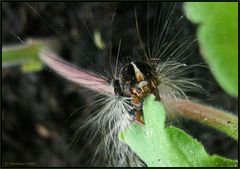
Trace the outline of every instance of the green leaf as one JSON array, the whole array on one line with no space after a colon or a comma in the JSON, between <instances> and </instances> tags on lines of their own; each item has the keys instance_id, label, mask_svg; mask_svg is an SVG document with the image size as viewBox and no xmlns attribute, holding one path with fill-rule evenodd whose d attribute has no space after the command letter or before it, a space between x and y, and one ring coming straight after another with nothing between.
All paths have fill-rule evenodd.
<instances>
[{"instance_id":1,"label":"green leaf","mask_svg":"<svg viewBox=\"0 0 240 169\"><path fill-rule=\"evenodd\" d=\"M29 72L33 72L42 70L43 66L43 64L39 57L38 56L40 50L44 47L43 43L41 43L41 41L26 45L21 45L13 47L9 47L3 48L2 55L2 66L5 67L11 66L13 65L17 65L21 66L21 70L26 73Z\"/></svg>"},{"instance_id":2,"label":"green leaf","mask_svg":"<svg viewBox=\"0 0 240 169\"><path fill-rule=\"evenodd\" d=\"M146 98L143 105L145 125L141 125L134 123L128 128L121 132L120 137L121 140L130 146L130 148L150 167L177 167L190 166L194 167L233 166L237 166L237 161L227 159L214 155L212 156L208 155L203 146L198 141L194 139L183 131L177 128L173 127L165 127L165 122L166 114L162 104L158 101L155 101L155 97L152 95Z\"/></svg>"},{"instance_id":3,"label":"green leaf","mask_svg":"<svg viewBox=\"0 0 240 169\"><path fill-rule=\"evenodd\" d=\"M193 22L199 25L197 31L197 35L199 42L200 47L200 51L209 65L211 70L214 75L216 79L222 87L226 91L233 96L238 96L238 2L208 2L204 3L194 2L185 3L185 9L187 17Z\"/></svg>"}]
</instances>

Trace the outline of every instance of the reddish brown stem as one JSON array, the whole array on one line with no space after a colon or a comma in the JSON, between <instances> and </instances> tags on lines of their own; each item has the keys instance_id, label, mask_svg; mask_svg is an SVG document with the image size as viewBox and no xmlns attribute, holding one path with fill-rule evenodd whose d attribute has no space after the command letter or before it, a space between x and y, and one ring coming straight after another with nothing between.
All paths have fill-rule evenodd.
<instances>
[{"instance_id":1,"label":"reddish brown stem","mask_svg":"<svg viewBox=\"0 0 240 169\"><path fill-rule=\"evenodd\" d=\"M177 101L165 102L168 106L171 112L180 114L182 117L186 118L205 124L218 130L223 132L232 137L236 140L238 140L238 117L231 114L231 113L224 111L208 106L203 105L187 100L175 100Z\"/></svg>"}]
</instances>

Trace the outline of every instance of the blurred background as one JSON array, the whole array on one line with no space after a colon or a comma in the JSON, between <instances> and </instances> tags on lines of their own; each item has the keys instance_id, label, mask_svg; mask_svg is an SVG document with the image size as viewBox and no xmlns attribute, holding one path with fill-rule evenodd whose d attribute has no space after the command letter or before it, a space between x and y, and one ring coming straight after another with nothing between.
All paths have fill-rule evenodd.
<instances>
[{"instance_id":1,"label":"blurred background","mask_svg":"<svg viewBox=\"0 0 240 169\"><path fill-rule=\"evenodd\" d=\"M1 147L2 153L2 166L43 166L47 167L54 166L62 167L71 166L90 166L89 162L95 151L96 145L89 146L84 153L80 153L88 138L80 137L77 145L73 147L70 144L73 138L74 132L77 128L76 119L83 120L89 114L82 114L84 106L90 104L93 100L82 88L77 85L67 81L45 67L41 70L33 72L23 72L18 65L12 66L6 66L2 65L2 143ZM21 2L2 2L2 42L3 46L7 46L15 44L21 44L18 38L11 33L14 33L22 39L32 38L57 39L57 43L52 45L58 48L59 56L78 66L95 72L102 69L102 65L95 59L100 56L107 61L106 50L97 50L89 34L99 31L103 41L107 49L111 44L113 47L113 53L117 53L119 39L122 38L122 43L121 52L123 56L133 55L135 49L139 49L139 43L134 22L134 7L139 15L138 22L144 39L146 39L146 24L149 18L153 17L154 11L151 7L147 16L147 3L121 2L104 3L96 2L81 3L31 2L27 3ZM188 133L202 142L210 154L216 154L235 159L238 157L238 148L237 143L227 136L208 127L194 122L182 119L176 123ZM197 68L187 76L194 78L201 78L199 82L209 94L197 93L189 93L190 96L194 97L203 103L213 106L217 108L229 111L237 115L238 111L238 105L237 98L233 98L223 91L215 81L209 70L205 68ZM183 28L182 36L190 35L195 36L196 27L183 18L181 24L174 29ZM196 44L191 50L194 54L186 61L189 65L203 62ZM182 3L176 3L176 9L174 17L179 18L184 15L182 9ZM111 27L111 22L114 11L117 14ZM97 163L98 166L104 166L104 160ZM112 40L110 34L112 30Z\"/></svg>"}]
</instances>

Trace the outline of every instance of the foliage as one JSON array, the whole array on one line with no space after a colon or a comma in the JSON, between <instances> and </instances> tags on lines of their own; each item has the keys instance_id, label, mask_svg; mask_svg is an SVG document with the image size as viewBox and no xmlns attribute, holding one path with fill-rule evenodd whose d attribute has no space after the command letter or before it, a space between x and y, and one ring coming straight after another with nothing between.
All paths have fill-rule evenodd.
<instances>
[{"instance_id":1,"label":"foliage","mask_svg":"<svg viewBox=\"0 0 240 169\"><path fill-rule=\"evenodd\" d=\"M131 149L138 154L141 159L150 167L155 167L159 166L163 167L178 167L182 166L193 167L210 167L237 166L237 161L231 160L215 155L212 156L208 155L203 146L195 139L191 137L183 131L177 128L171 126L166 128L165 123L166 114L162 104L158 101L155 101L155 98L152 94L145 99L143 108L144 112L144 117L145 125L141 125L134 123L128 128L121 132L120 137L121 140L130 146Z\"/></svg>"},{"instance_id":2,"label":"foliage","mask_svg":"<svg viewBox=\"0 0 240 169\"><path fill-rule=\"evenodd\" d=\"M185 4L185 9L187 17L193 22L198 24L197 36L199 41L200 50L205 59L208 63L212 72L219 83L227 92L233 96L238 96L238 2L224 2L220 3L208 2L204 3L194 2L190 2Z\"/></svg>"}]
</instances>

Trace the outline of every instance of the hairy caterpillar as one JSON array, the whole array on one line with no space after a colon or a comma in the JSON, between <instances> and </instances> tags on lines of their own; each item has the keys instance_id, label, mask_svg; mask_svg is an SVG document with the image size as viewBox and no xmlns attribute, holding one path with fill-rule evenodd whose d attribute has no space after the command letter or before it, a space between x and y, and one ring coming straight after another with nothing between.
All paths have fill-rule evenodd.
<instances>
[{"instance_id":1,"label":"hairy caterpillar","mask_svg":"<svg viewBox=\"0 0 240 169\"><path fill-rule=\"evenodd\" d=\"M96 100L91 107L91 109L97 108L98 110L89 118L81 124L78 130L79 134L76 139L80 139L81 134L85 134L92 138L88 143L95 142L98 146L96 153L92 161L95 162L102 152L108 162L107 166L144 166L140 159L123 143L119 141L119 133L133 121L145 124L142 118L142 103L144 99L148 94L152 93L160 100L176 99L185 96L184 90L188 89L192 90L194 87L198 87L191 79L182 79L181 74L186 72L190 68L185 64L177 62L177 58L188 57L185 51L187 51L194 41L193 38L184 38L181 44L177 44L178 36L181 32L181 30L175 35L170 38L170 42L167 36L171 33L173 26L178 21L173 21L174 5L170 4L168 8L163 4L157 4L154 23L152 23L153 27L152 29L147 22L147 42L143 43L139 30L138 17L138 13L135 8L134 15L136 31L138 36L140 49L137 53L138 57L134 56L128 57L131 59L126 61L123 55L121 58L121 38L119 41L119 45L116 58L113 62L109 61L112 70L107 69L103 72L110 72L110 77L101 78L97 75L86 72L82 69L78 70L49 52L48 55L41 53L41 58L54 70L68 79L92 90L99 92L100 98ZM167 52L172 52L166 61L161 60ZM150 28L155 34L154 40L150 40ZM174 51L168 51L175 45ZM90 129L88 131L83 132L84 128ZM150 4L147 4L148 14ZM100 137L95 134L100 131ZM150 42L153 47L150 47Z\"/></svg>"},{"instance_id":2,"label":"hairy caterpillar","mask_svg":"<svg viewBox=\"0 0 240 169\"><path fill-rule=\"evenodd\" d=\"M194 42L193 38L186 37L185 39L181 37L184 30L184 26L180 29L172 31L176 25L181 24L181 17L174 21L173 14L175 10L172 4L164 3L166 4L158 3L153 4L144 3L146 13L141 14L138 7L130 9L132 18L125 19L131 22L136 38L133 47L128 47L128 40L121 38L121 34L117 35L116 32L112 32L112 37L118 37L109 41L117 41L115 48L111 49L111 43L99 43L104 45L97 45L95 38L105 33L103 31L95 32L87 28L90 34L85 33L94 40L100 54L95 58L99 58L99 62L103 62L100 66L100 71L94 70L94 66L80 65L81 67L93 70L94 76L90 76L89 71L85 72L82 68L79 73L75 68L74 71L72 65L68 67L66 62L62 62L59 58L54 59L54 53L43 51L41 53L43 59L54 69L65 77L87 88L97 91L98 93L96 102L94 102L88 107L95 113L87 120L82 122L82 124L78 123L80 127L75 144L85 129L90 129L90 132L84 132L88 137L96 135L97 140L87 142L87 144L95 144L99 143L97 148L95 157L90 159L98 167L102 157L101 153L105 151L107 155L104 161L109 162L100 165L117 166L141 166L142 164L134 154L124 145L118 139L118 132L129 124L136 117L134 113L128 113L137 108L131 102L133 99L129 96L121 96L120 92L114 92L114 81L120 78L122 68L132 62L129 67L135 66L142 72L138 61L146 63L154 68L158 77L158 92L161 100L165 98L174 99L185 97L185 91L192 90L195 85L192 81L184 78L180 75L188 71L191 67L184 64L184 59L188 58L189 54L188 48ZM87 59L91 51L87 47L81 54L80 58ZM121 12L116 9L116 13L110 17L113 21L113 26ZM140 27L142 17L147 20ZM126 52L126 48L131 48L132 53ZM72 46L62 38L66 46ZM64 66L71 69L64 69ZM144 26L146 31L142 31ZM69 75L65 70L69 70ZM120 87L115 87L116 91ZM108 50L113 52L106 53ZM123 28L127 25L122 25ZM107 67L107 70L102 69ZM76 74L71 74L75 71ZM119 111L125 113L118 113ZM73 6L76 8L75 3ZM125 7L128 5L122 5ZM141 108L141 104L138 106Z\"/></svg>"}]
</instances>

